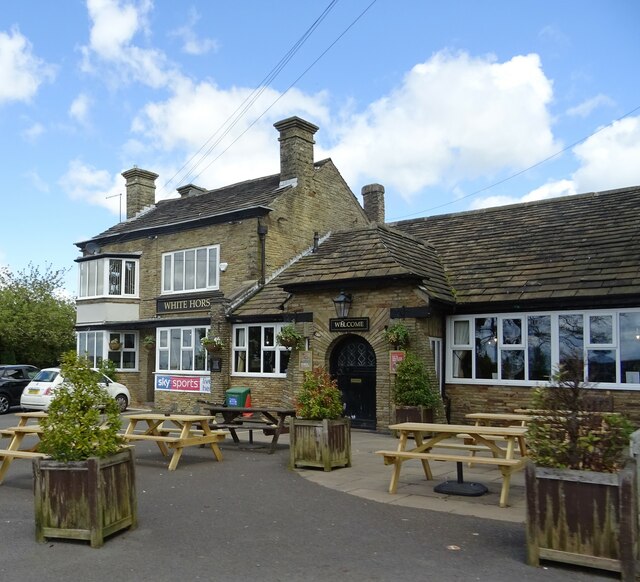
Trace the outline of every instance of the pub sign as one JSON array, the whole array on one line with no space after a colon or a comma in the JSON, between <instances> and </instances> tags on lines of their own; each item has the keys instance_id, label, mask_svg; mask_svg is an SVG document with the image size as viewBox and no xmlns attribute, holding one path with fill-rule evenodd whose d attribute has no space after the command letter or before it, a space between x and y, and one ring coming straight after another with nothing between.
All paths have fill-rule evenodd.
<instances>
[{"instance_id":1,"label":"pub sign","mask_svg":"<svg viewBox=\"0 0 640 582\"><path fill-rule=\"evenodd\" d=\"M369 331L369 319L367 316L362 318L343 318L339 319L335 318L329 320L329 332L335 332L364 331Z\"/></svg>"}]
</instances>

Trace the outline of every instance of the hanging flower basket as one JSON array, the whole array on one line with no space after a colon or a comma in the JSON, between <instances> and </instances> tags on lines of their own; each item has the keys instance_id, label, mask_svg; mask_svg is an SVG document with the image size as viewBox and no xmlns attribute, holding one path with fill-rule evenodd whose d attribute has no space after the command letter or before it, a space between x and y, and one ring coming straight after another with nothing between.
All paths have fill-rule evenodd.
<instances>
[{"instance_id":1,"label":"hanging flower basket","mask_svg":"<svg viewBox=\"0 0 640 582\"><path fill-rule=\"evenodd\" d=\"M119 351L121 348L121 344L119 340L114 339L109 342L109 349L112 351Z\"/></svg>"},{"instance_id":2,"label":"hanging flower basket","mask_svg":"<svg viewBox=\"0 0 640 582\"><path fill-rule=\"evenodd\" d=\"M224 342L222 338L210 333L201 339L201 345L210 353L214 353L220 351L224 346Z\"/></svg>"},{"instance_id":3,"label":"hanging flower basket","mask_svg":"<svg viewBox=\"0 0 640 582\"><path fill-rule=\"evenodd\" d=\"M280 331L276 336L276 341L278 345L290 349L302 349L304 346L304 336L299 332L297 330L294 325L290 324L282 327Z\"/></svg>"}]
</instances>

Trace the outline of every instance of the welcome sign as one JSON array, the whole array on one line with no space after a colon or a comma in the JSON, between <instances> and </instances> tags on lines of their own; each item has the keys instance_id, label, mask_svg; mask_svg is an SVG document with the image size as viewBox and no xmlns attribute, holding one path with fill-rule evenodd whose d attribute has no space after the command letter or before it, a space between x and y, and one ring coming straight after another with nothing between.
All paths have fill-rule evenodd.
<instances>
[{"instance_id":1,"label":"welcome sign","mask_svg":"<svg viewBox=\"0 0 640 582\"><path fill-rule=\"evenodd\" d=\"M365 331L369 331L369 320L368 316L363 318L353 318L331 319L329 321L329 330L332 332Z\"/></svg>"}]
</instances>

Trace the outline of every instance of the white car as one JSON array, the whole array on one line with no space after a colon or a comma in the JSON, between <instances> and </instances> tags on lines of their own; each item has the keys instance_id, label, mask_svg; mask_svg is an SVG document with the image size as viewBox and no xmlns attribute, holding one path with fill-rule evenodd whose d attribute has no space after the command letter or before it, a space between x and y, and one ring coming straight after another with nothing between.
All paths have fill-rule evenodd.
<instances>
[{"instance_id":1,"label":"white car","mask_svg":"<svg viewBox=\"0 0 640 582\"><path fill-rule=\"evenodd\" d=\"M20 400L21 407L28 410L40 410L47 411L54 396L55 391L64 381L59 368L45 368L40 370L30 383L24 388ZM121 413L126 410L130 400L130 393L126 386L114 381L94 368L94 370L99 376L98 382L117 402Z\"/></svg>"}]
</instances>

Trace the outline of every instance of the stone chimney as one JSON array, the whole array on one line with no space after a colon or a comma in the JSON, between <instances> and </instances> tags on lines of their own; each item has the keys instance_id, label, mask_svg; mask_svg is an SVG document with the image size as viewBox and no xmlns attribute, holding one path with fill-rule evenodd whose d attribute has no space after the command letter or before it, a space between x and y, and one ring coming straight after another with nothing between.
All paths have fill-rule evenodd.
<instances>
[{"instance_id":1,"label":"stone chimney","mask_svg":"<svg viewBox=\"0 0 640 582\"><path fill-rule=\"evenodd\" d=\"M385 191L384 186L375 183L363 186L361 192L363 199L364 211L369 220L384 225L385 219L384 195Z\"/></svg>"},{"instance_id":2,"label":"stone chimney","mask_svg":"<svg viewBox=\"0 0 640 582\"><path fill-rule=\"evenodd\" d=\"M319 128L312 124L298 117L291 117L273 124L280 134L280 181L282 182L296 178L301 179L307 175L311 175L313 169L314 159L313 145L315 144L313 137Z\"/></svg>"},{"instance_id":3,"label":"stone chimney","mask_svg":"<svg viewBox=\"0 0 640 582\"><path fill-rule=\"evenodd\" d=\"M146 207L155 204L155 181L158 175L152 172L135 167L122 173L126 181L126 218L129 219L133 217Z\"/></svg>"}]
</instances>

